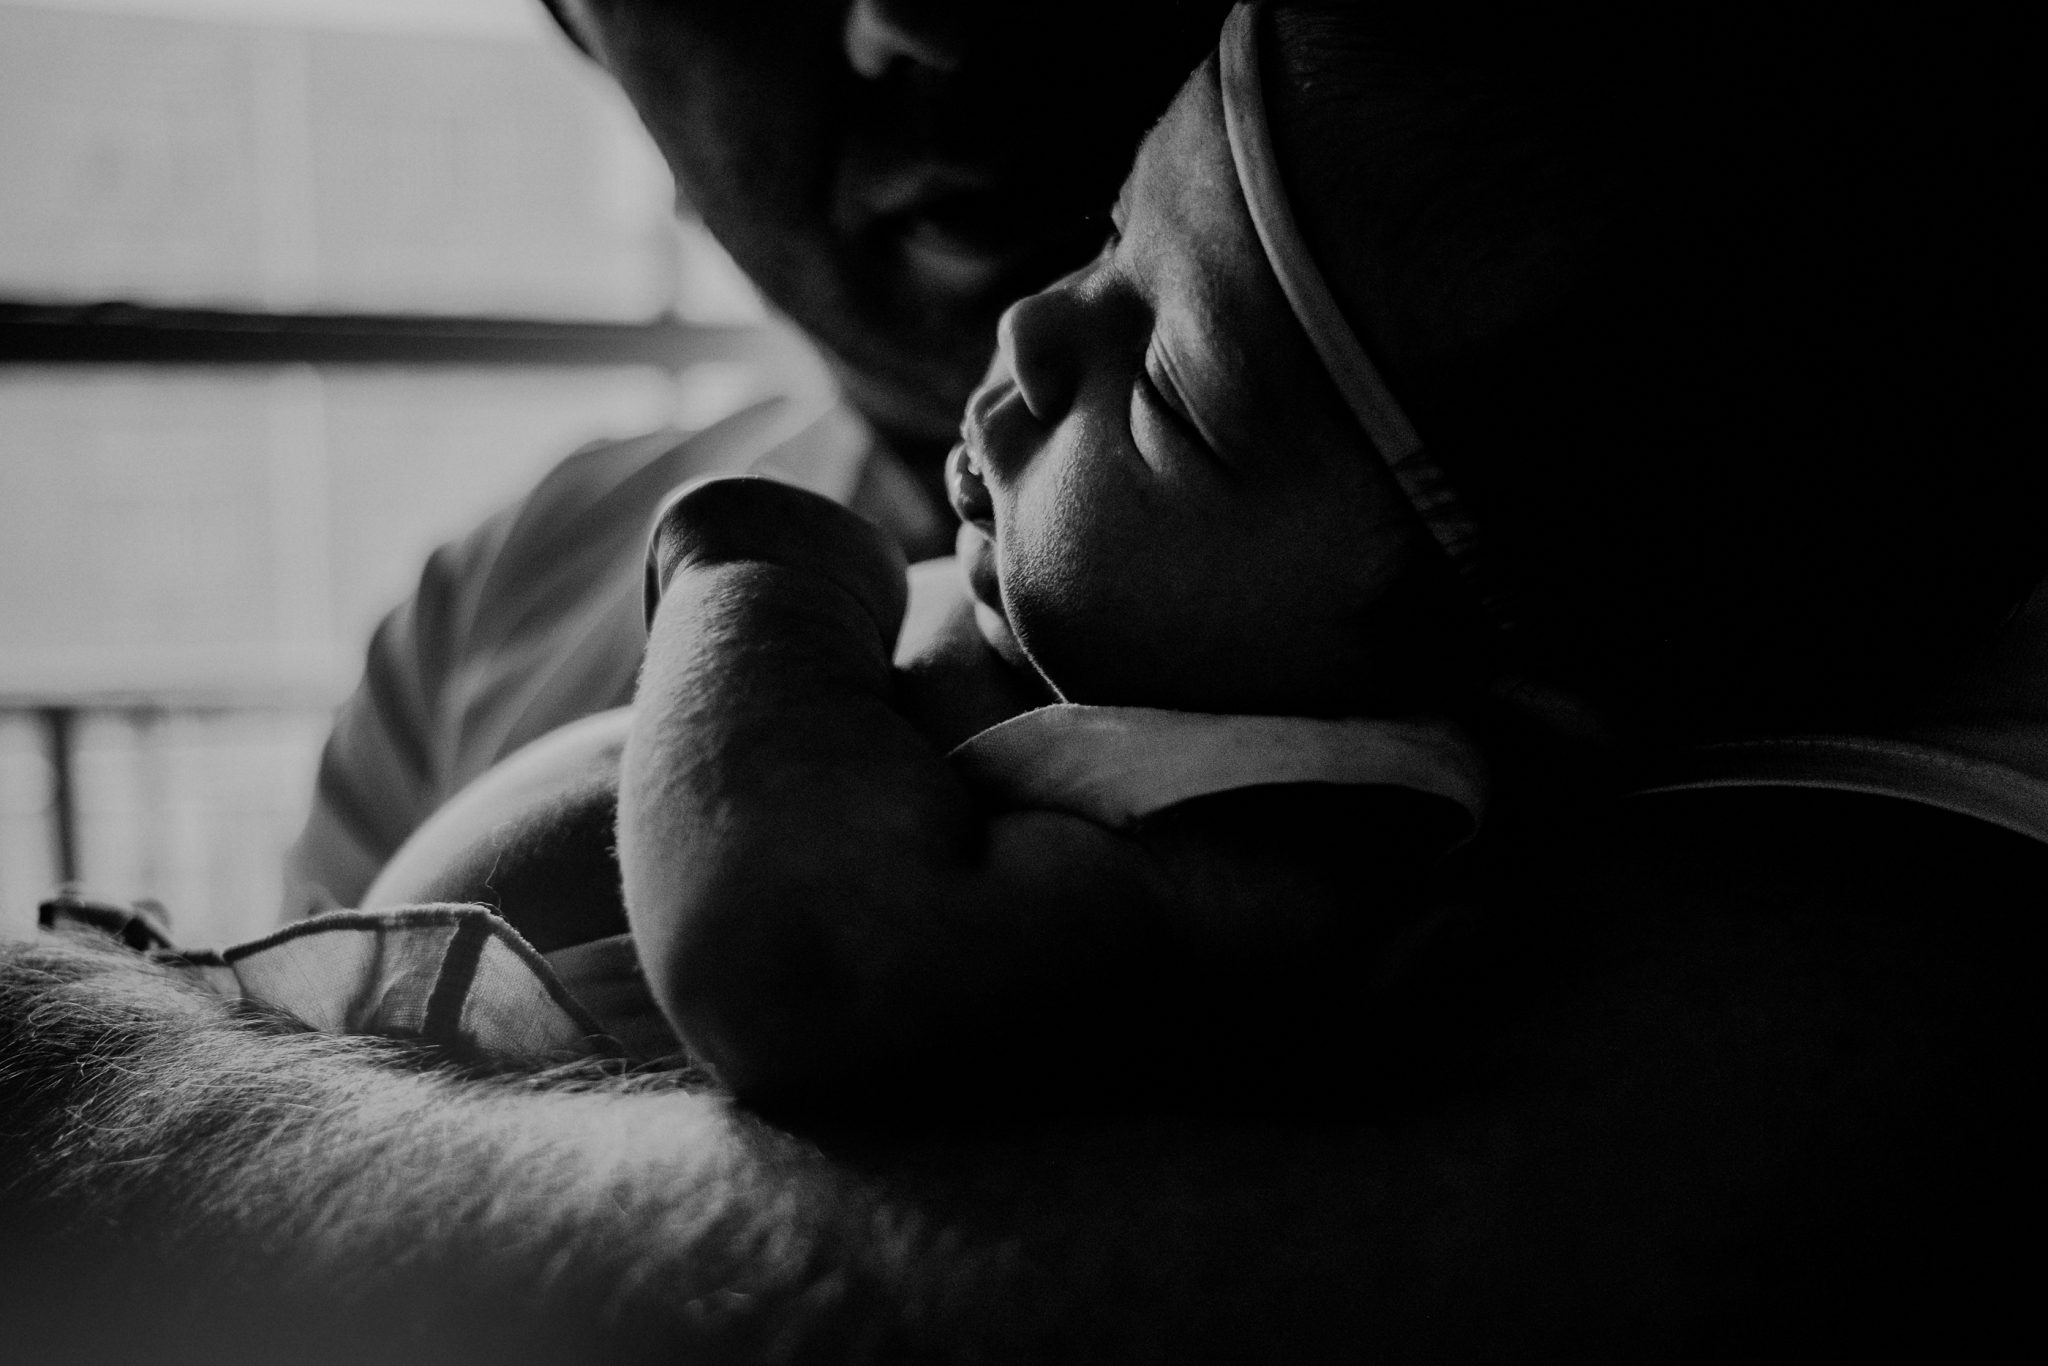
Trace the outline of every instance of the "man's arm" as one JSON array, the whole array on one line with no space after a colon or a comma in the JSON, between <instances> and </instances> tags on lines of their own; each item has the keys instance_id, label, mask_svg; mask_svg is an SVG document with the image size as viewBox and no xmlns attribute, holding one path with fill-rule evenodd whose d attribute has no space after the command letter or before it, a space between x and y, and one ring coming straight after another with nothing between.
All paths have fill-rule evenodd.
<instances>
[{"instance_id":1,"label":"man's arm","mask_svg":"<svg viewBox=\"0 0 2048 1366\"><path fill-rule=\"evenodd\" d=\"M40 945L0 944L0 1291L10 1359L530 1362L601 1360L770 1360L777 1338L900 1341L861 1286L872 1277L843 1239L860 1222L861 1198L840 1201L804 1151L672 1082L566 1071L547 1078L461 1076L388 1041L315 1034L182 987L125 950L46 938ZM819 1294L826 1266L848 1276L844 1294Z\"/></svg>"},{"instance_id":2,"label":"man's arm","mask_svg":"<svg viewBox=\"0 0 2048 1366\"><path fill-rule=\"evenodd\" d=\"M1334 1072L1315 1093L1247 1100L1238 1077L1220 1071L1198 1105L1154 1114L1065 1113L1059 1056L1013 1079L1045 1108L997 1129L912 1124L800 1146L708 1099L628 1078L472 1078L420 1071L385 1044L291 1033L169 984L132 954L59 945L0 947L0 1292L10 1352L24 1360L975 1362L1584 1362L1989 1359L2032 1325L2035 1296L2015 1246L2040 1222L2031 1075L2038 1046L2028 905L2043 875L2040 849L1953 817L1843 795L1732 793L1656 799L1631 818L1564 833L1489 892L1463 930L1422 954L1392 1046L1401 1079Z\"/></svg>"}]
</instances>

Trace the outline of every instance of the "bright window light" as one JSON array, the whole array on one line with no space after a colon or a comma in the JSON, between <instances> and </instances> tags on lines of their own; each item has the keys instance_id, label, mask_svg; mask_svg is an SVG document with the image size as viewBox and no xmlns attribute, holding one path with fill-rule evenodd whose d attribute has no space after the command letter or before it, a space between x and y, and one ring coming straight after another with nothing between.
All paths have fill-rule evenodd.
<instances>
[{"instance_id":1,"label":"bright window light","mask_svg":"<svg viewBox=\"0 0 2048 1366\"><path fill-rule=\"evenodd\" d=\"M0 0L0 8L34 8L258 23L274 26L335 28L387 32L432 32L531 38L546 34L551 27L539 0Z\"/></svg>"}]
</instances>

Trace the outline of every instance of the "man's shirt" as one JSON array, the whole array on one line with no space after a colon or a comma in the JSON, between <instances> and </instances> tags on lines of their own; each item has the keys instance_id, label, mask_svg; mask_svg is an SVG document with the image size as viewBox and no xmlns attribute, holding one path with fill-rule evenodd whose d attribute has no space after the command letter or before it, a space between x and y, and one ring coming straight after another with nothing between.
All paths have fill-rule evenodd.
<instances>
[{"instance_id":1,"label":"man's shirt","mask_svg":"<svg viewBox=\"0 0 2048 1366\"><path fill-rule=\"evenodd\" d=\"M288 856L285 919L356 904L390 856L447 799L511 752L564 724L629 702L644 642L642 564L650 520L673 488L698 476L756 471L772 473L853 506L918 554L949 546L951 526L909 473L874 443L862 420L842 404L770 398L691 434L669 431L586 447L564 460L523 499L432 554L413 596L385 618L370 644L363 679L340 711L323 753L309 821Z\"/></svg>"}]
</instances>

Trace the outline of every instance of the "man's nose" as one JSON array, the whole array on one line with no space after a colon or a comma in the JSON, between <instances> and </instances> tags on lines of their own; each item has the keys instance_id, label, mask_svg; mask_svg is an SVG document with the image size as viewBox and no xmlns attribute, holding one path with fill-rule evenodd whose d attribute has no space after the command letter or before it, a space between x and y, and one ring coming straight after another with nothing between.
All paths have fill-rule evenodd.
<instances>
[{"instance_id":1,"label":"man's nose","mask_svg":"<svg viewBox=\"0 0 2048 1366\"><path fill-rule=\"evenodd\" d=\"M1057 285L1014 303L999 319L997 335L999 358L1008 369L1029 412L1041 423L1056 423L1072 403L1079 376L1080 304L1063 285Z\"/></svg>"},{"instance_id":2,"label":"man's nose","mask_svg":"<svg viewBox=\"0 0 2048 1366\"><path fill-rule=\"evenodd\" d=\"M843 31L843 45L849 63L862 78L879 79L898 61L939 73L953 72L962 64L963 48L961 25L953 13L954 0L851 0Z\"/></svg>"}]
</instances>

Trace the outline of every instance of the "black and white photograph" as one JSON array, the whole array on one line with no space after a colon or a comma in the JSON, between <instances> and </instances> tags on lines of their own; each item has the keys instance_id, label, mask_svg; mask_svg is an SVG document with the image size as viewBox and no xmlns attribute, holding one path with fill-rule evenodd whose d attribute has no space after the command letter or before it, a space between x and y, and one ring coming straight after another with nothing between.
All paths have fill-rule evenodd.
<instances>
[{"instance_id":1,"label":"black and white photograph","mask_svg":"<svg viewBox=\"0 0 2048 1366\"><path fill-rule=\"evenodd\" d=\"M2031 1336L2033 913L2048 902L2048 475L2041 448L2041 78L2022 14L1746 0L0 0L0 1362L45 1364L999 1366L1976 1361Z\"/></svg>"}]
</instances>

